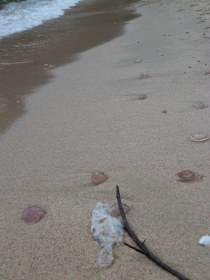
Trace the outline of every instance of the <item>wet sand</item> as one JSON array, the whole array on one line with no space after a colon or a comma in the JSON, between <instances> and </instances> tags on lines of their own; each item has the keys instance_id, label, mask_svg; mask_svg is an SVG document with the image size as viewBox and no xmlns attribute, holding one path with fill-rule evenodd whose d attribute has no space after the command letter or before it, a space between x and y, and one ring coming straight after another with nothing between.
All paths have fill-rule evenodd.
<instances>
[{"instance_id":1,"label":"wet sand","mask_svg":"<svg viewBox=\"0 0 210 280\"><path fill-rule=\"evenodd\" d=\"M138 16L132 8L131 2L127 3L120 0L116 1L106 1L102 0L98 1L90 0L92 1L82 1L73 8L65 13L63 17L49 21L39 27L7 37L0 39L0 55L1 59L0 64L0 133L4 132L18 118L26 111L24 104L24 96L31 94L34 89L38 88L50 80L53 76L42 68L44 64L54 65L56 67L70 62L78 58L79 53L83 51L110 40L122 33L124 24L129 20Z\"/></svg>"},{"instance_id":2,"label":"wet sand","mask_svg":"<svg viewBox=\"0 0 210 280\"><path fill-rule=\"evenodd\" d=\"M108 42L84 52L80 55L80 59L51 71L54 79L24 99L27 113L14 124L12 128L1 136L0 235L1 259L1 279L29 279L33 280L64 279L104 279L115 280L122 279L163 280L176 279L152 263L142 255L122 245L114 247L115 262L111 268L100 269L97 264L98 243L93 240L90 230L91 224L91 212L98 201L107 202L110 206L116 203L115 186L119 185L123 202L132 207L127 217L130 224L137 234L159 257L191 279L208 280L210 274L209 259L209 247L203 247L198 244L199 237L210 233L209 142L195 143L188 138L191 133L210 133L210 107L209 92L210 83L209 74L205 74L210 68L209 30L210 22L208 12L210 8L210 1L203 1L199 4L193 1L165 0L145 5L135 4L136 11L142 16L128 23L124 34ZM21 219L22 210L29 205L38 205L47 209L47 214L39 223L30 225L24 223ZM176 181L175 173L188 169L204 174L202 181L184 183ZM109 178L103 185L93 186L90 181L92 170L100 170L108 174ZM197 109L192 106L197 100L209 105L206 109ZM149 98L139 101L138 94L146 94ZM124 240L133 244L125 233Z\"/></svg>"}]
</instances>

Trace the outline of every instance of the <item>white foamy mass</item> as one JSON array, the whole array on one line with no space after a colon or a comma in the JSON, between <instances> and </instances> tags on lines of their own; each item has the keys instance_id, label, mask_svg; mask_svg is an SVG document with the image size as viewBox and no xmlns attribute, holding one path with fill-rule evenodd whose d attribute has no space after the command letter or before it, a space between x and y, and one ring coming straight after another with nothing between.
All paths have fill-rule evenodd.
<instances>
[{"instance_id":1,"label":"white foamy mass","mask_svg":"<svg viewBox=\"0 0 210 280\"><path fill-rule=\"evenodd\" d=\"M10 3L4 6L0 11L0 37L4 37L14 33L23 31L42 24L44 21L59 17L63 15L65 10L70 8L74 6L80 0L27 0L22 2L16 3Z\"/></svg>"}]
</instances>

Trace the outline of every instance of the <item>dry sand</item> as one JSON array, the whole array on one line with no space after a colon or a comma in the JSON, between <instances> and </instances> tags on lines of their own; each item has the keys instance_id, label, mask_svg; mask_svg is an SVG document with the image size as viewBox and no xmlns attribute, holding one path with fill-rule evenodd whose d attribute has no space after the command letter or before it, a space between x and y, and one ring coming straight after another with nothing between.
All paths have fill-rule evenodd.
<instances>
[{"instance_id":1,"label":"dry sand","mask_svg":"<svg viewBox=\"0 0 210 280\"><path fill-rule=\"evenodd\" d=\"M25 99L27 112L11 129L1 136L0 152L1 156L0 237L1 256L0 261L0 279L35 280L53 280L114 279L168 280L174 278L149 261L142 255L122 245L114 247L115 261L112 267L107 269L99 269L96 261L99 248L98 243L93 240L90 230L91 222L91 212L98 201L105 201L111 205L116 203L115 192L115 185L119 184L123 201L132 208L127 217L139 237L146 240L148 246L161 258L191 279L210 280L210 248L197 245L201 235L210 234L209 141L202 143L193 143L189 138L190 133L210 133L210 107L201 110L193 108L192 104L198 100L210 105L209 91L210 83L210 76L204 73L210 70L209 30L210 24L209 15L210 1L199 1L199 6L195 1L161 0L144 6L136 5L137 10L143 15L127 25L125 35L83 53L79 60L53 71L56 76L53 81ZM47 215L37 224L27 225L20 219L22 210L29 205L41 205L47 210ZM202 181L184 184L175 180L175 173L185 169L190 169L206 175ZM97 169L109 174L109 180L104 184L93 187L90 182L90 173ZM138 100L138 94L148 94L148 99ZM147 79L139 79L140 74L148 74L153 77ZM131 242L125 233L125 240Z\"/></svg>"}]
</instances>

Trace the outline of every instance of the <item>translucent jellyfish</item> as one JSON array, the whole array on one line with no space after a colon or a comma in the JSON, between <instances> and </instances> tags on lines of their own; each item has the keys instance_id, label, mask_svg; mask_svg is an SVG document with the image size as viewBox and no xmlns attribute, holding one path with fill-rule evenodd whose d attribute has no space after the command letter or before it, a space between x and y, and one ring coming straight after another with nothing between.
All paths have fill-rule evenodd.
<instances>
[{"instance_id":1,"label":"translucent jellyfish","mask_svg":"<svg viewBox=\"0 0 210 280\"><path fill-rule=\"evenodd\" d=\"M111 216L112 216L116 218L117 218L121 215L120 210L118 204L116 204L111 210ZM122 206L124 210L125 214L129 212L130 208L128 205L124 204L122 204Z\"/></svg>"},{"instance_id":2,"label":"translucent jellyfish","mask_svg":"<svg viewBox=\"0 0 210 280\"><path fill-rule=\"evenodd\" d=\"M188 170L183 170L183 171L176 173L177 179L179 181L186 182L193 181L197 181L201 180L204 176L203 175L196 172L195 172Z\"/></svg>"},{"instance_id":3,"label":"translucent jellyfish","mask_svg":"<svg viewBox=\"0 0 210 280\"><path fill-rule=\"evenodd\" d=\"M93 173L92 171L91 180L94 185L96 185L101 184L105 182L108 178L108 176L104 173L100 171L94 171Z\"/></svg>"},{"instance_id":4,"label":"translucent jellyfish","mask_svg":"<svg viewBox=\"0 0 210 280\"><path fill-rule=\"evenodd\" d=\"M202 102L195 102L193 105L194 108L199 109L203 109L208 107L208 105L207 105Z\"/></svg>"},{"instance_id":5,"label":"translucent jellyfish","mask_svg":"<svg viewBox=\"0 0 210 280\"><path fill-rule=\"evenodd\" d=\"M46 210L38 206L32 206L25 208L23 211L22 218L25 222L30 223L36 223L40 221L46 214L47 213Z\"/></svg>"},{"instance_id":6,"label":"translucent jellyfish","mask_svg":"<svg viewBox=\"0 0 210 280\"><path fill-rule=\"evenodd\" d=\"M190 137L191 140L195 142L202 142L210 139L210 135L208 134L191 134Z\"/></svg>"}]
</instances>

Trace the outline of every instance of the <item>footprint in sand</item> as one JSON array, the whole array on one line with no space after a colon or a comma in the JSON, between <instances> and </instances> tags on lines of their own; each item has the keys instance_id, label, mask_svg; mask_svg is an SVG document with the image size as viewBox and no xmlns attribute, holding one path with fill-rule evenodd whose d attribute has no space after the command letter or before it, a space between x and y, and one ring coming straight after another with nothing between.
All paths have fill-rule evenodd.
<instances>
[{"instance_id":1,"label":"footprint in sand","mask_svg":"<svg viewBox=\"0 0 210 280\"><path fill-rule=\"evenodd\" d=\"M190 4L191 7L199 5L197 4L199 3L197 3Z\"/></svg>"},{"instance_id":2,"label":"footprint in sand","mask_svg":"<svg viewBox=\"0 0 210 280\"><path fill-rule=\"evenodd\" d=\"M148 79L152 77L151 75L147 74L142 74L137 78L142 79Z\"/></svg>"}]
</instances>

